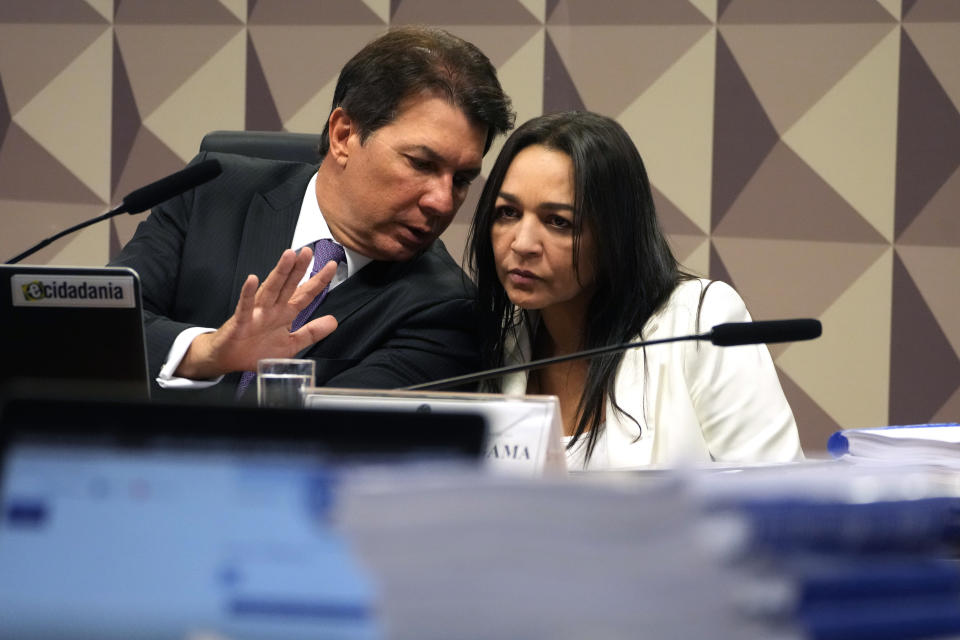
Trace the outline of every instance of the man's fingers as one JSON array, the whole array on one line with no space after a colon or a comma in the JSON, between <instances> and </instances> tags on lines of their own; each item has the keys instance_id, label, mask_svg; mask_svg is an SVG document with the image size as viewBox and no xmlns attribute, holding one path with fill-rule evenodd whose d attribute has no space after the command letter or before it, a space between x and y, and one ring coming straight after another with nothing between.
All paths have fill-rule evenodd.
<instances>
[{"instance_id":1,"label":"man's fingers","mask_svg":"<svg viewBox=\"0 0 960 640\"><path fill-rule=\"evenodd\" d=\"M300 257L291 249L287 249L281 255L277 263L264 281L257 294L257 303L263 306L272 306L278 301L281 291L297 265Z\"/></svg>"},{"instance_id":2,"label":"man's fingers","mask_svg":"<svg viewBox=\"0 0 960 640\"><path fill-rule=\"evenodd\" d=\"M338 267L338 263L332 260L327 262L315 276L313 277L318 280L318 287L320 291L327 287L333 279L336 274Z\"/></svg>"},{"instance_id":3,"label":"man's fingers","mask_svg":"<svg viewBox=\"0 0 960 640\"><path fill-rule=\"evenodd\" d=\"M306 307L309 303L327 287L335 275L337 270L337 263L334 261L330 261L322 267L320 271L299 287L290 299L290 303L299 311Z\"/></svg>"},{"instance_id":4,"label":"man's fingers","mask_svg":"<svg viewBox=\"0 0 960 640\"><path fill-rule=\"evenodd\" d=\"M238 322L244 322L252 313L255 302L255 297L258 291L259 281L256 275L250 273L247 277L242 286L236 308L234 314Z\"/></svg>"},{"instance_id":5,"label":"man's fingers","mask_svg":"<svg viewBox=\"0 0 960 640\"><path fill-rule=\"evenodd\" d=\"M298 351L302 350L324 339L336 330L338 325L337 320L331 315L326 315L309 322L294 333L290 334L296 341Z\"/></svg>"},{"instance_id":6,"label":"man's fingers","mask_svg":"<svg viewBox=\"0 0 960 640\"><path fill-rule=\"evenodd\" d=\"M292 269L283 283L277 297L276 302L280 304L286 304L294 294L304 274L309 269L313 259L313 251L308 247L304 247L297 253L297 257Z\"/></svg>"}]
</instances>

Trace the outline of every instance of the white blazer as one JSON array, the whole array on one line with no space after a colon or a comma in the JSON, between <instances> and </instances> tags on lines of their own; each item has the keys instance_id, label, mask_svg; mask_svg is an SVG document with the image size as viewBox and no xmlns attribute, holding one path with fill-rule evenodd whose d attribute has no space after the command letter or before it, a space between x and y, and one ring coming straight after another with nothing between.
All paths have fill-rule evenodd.
<instances>
[{"instance_id":1,"label":"white blazer","mask_svg":"<svg viewBox=\"0 0 960 640\"><path fill-rule=\"evenodd\" d=\"M734 463L783 462L803 459L796 422L782 390L769 351L765 345L718 347L703 341L683 341L627 350L616 375L616 401L642 428L606 402L604 430L585 468L583 462L584 437L567 454L570 469L622 469L697 464L713 461ZM729 285L718 281L692 280L680 283L662 309L650 319L638 339L648 340L701 333L718 324L752 320L741 298ZM522 329L505 347L506 364L529 361L531 353L528 332ZM503 377L503 393L524 394L528 375L523 372ZM699 325L696 320L700 296L709 283L700 313Z\"/></svg>"}]
</instances>

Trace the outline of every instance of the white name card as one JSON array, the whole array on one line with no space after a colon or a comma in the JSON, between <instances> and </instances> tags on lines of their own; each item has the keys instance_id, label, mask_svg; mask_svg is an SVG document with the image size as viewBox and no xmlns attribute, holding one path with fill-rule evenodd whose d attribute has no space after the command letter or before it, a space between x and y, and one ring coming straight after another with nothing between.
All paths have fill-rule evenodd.
<instances>
[{"instance_id":1,"label":"white name card","mask_svg":"<svg viewBox=\"0 0 960 640\"><path fill-rule=\"evenodd\" d=\"M488 431L484 464L495 471L529 476L566 471L566 458L563 444L558 399L554 396L515 396L443 392L388 391L312 388L304 391L305 406L309 408L347 409L354 408L416 412L477 413L487 418Z\"/></svg>"}]
</instances>

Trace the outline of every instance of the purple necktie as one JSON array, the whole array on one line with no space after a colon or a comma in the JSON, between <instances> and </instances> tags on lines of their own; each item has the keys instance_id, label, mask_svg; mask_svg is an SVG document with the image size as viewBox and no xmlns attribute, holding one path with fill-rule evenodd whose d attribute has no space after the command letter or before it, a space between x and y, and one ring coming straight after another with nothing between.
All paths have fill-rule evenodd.
<instances>
[{"instance_id":1,"label":"purple necktie","mask_svg":"<svg viewBox=\"0 0 960 640\"><path fill-rule=\"evenodd\" d=\"M314 245L314 259L310 277L314 277L321 269L325 265L332 260L340 264L345 258L345 253L343 247L330 239L320 239ZM329 290L329 285L318 294L310 304L299 312L292 324L290 331L293 332L301 328L308 320L319 305L325 298ZM240 398L255 377L256 373L252 371L244 371L237 388L236 399Z\"/></svg>"},{"instance_id":2,"label":"purple necktie","mask_svg":"<svg viewBox=\"0 0 960 640\"><path fill-rule=\"evenodd\" d=\"M343 247L330 239L321 239L316 242L314 246L315 255L310 277L314 276L331 260L339 263L345 259L345 253ZM295 331L303 326L326 296L329 290L329 286L321 291L308 306L301 310L292 323L291 332Z\"/></svg>"}]
</instances>

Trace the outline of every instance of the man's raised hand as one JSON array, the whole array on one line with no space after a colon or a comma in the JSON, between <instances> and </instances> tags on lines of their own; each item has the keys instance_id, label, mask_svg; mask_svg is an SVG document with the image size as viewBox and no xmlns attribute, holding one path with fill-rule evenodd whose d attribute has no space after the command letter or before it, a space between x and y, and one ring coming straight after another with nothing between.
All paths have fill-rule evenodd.
<instances>
[{"instance_id":1,"label":"man's raised hand","mask_svg":"<svg viewBox=\"0 0 960 640\"><path fill-rule=\"evenodd\" d=\"M194 379L209 379L234 371L254 371L259 359L271 357L291 357L331 334L337 327L337 320L329 315L314 319L293 333L291 326L298 313L328 286L336 272L337 264L331 260L314 276L298 287L299 282L312 262L314 252L309 248L302 248L299 253L289 250L284 251L274 268L260 286L255 275L249 275L243 285L234 314L215 332L196 336L174 375Z\"/></svg>"}]
</instances>

